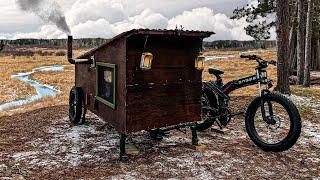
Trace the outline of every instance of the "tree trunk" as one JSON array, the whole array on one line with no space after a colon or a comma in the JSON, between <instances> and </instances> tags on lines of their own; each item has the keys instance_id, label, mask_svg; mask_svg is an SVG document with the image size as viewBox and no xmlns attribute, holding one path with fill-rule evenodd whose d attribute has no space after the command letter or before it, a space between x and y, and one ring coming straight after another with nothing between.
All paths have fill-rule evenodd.
<instances>
[{"instance_id":1,"label":"tree trunk","mask_svg":"<svg viewBox=\"0 0 320 180\"><path fill-rule=\"evenodd\" d=\"M295 56L296 50L295 46L296 47L297 36L297 32L295 28L293 27L291 27L289 39L289 46L290 46L289 50L290 52L289 59L290 75L292 74L292 73L295 69L296 65L296 61Z\"/></svg>"},{"instance_id":2,"label":"tree trunk","mask_svg":"<svg viewBox=\"0 0 320 180\"><path fill-rule=\"evenodd\" d=\"M316 51L317 51L316 56L316 63L317 61L316 65L317 63L316 70L320 70L320 38L317 42L317 46Z\"/></svg>"},{"instance_id":3,"label":"tree trunk","mask_svg":"<svg viewBox=\"0 0 320 180\"><path fill-rule=\"evenodd\" d=\"M298 20L297 39L297 84L301 85L303 83L304 75L303 68L304 70L305 52L305 23L304 4L305 0L298 0Z\"/></svg>"},{"instance_id":4,"label":"tree trunk","mask_svg":"<svg viewBox=\"0 0 320 180\"><path fill-rule=\"evenodd\" d=\"M277 90L282 93L288 94L290 93L289 78L289 33L290 23L288 19L289 16L290 18L290 11L289 0L277 0L277 53L278 57L277 64Z\"/></svg>"},{"instance_id":5,"label":"tree trunk","mask_svg":"<svg viewBox=\"0 0 320 180\"><path fill-rule=\"evenodd\" d=\"M313 11L314 6L313 4L313 0L308 0L308 11L307 15L306 34L306 39L305 54L304 73L304 77L303 86L308 87L310 86L310 68L312 53L312 45L311 47L312 39L312 29Z\"/></svg>"},{"instance_id":6,"label":"tree trunk","mask_svg":"<svg viewBox=\"0 0 320 180\"><path fill-rule=\"evenodd\" d=\"M5 45L3 41L4 40L1 40L0 45L0 52L4 49Z\"/></svg>"}]
</instances>

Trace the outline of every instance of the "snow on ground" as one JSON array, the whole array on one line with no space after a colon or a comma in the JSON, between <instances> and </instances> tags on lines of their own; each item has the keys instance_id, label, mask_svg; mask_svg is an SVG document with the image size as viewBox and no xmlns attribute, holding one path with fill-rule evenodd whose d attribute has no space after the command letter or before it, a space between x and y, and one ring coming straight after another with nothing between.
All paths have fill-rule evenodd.
<instances>
[{"instance_id":1,"label":"snow on ground","mask_svg":"<svg viewBox=\"0 0 320 180\"><path fill-rule=\"evenodd\" d=\"M312 77L320 78L320 71L312 71L311 74Z\"/></svg>"},{"instance_id":2,"label":"snow on ground","mask_svg":"<svg viewBox=\"0 0 320 180\"><path fill-rule=\"evenodd\" d=\"M114 152L116 151L116 144L119 138L118 134L114 133L109 134L104 131L98 130L97 124L104 124L100 119L96 119L96 124L90 124L79 126L71 126L67 123L69 119L66 117L53 126L47 127L47 133L53 136L49 139L44 139L40 138L26 143L35 149L35 151L27 152L20 152L16 153L12 156L16 162L24 161L27 162L30 167L42 167L46 169L52 169L67 165L69 167L74 167L78 166L83 162L92 161L98 161L107 157L105 153L109 151ZM111 157L116 158L118 153L111 153ZM89 147L90 151L81 152Z\"/></svg>"},{"instance_id":3,"label":"snow on ground","mask_svg":"<svg viewBox=\"0 0 320 180\"><path fill-rule=\"evenodd\" d=\"M300 96L293 94L289 96L289 99L294 102L294 104L302 106L311 108L311 111L318 115L320 118L320 107L319 100L314 97L308 97ZM311 87L314 88L320 88L317 86L315 87Z\"/></svg>"},{"instance_id":4,"label":"snow on ground","mask_svg":"<svg viewBox=\"0 0 320 180\"><path fill-rule=\"evenodd\" d=\"M313 123L309 121L305 120L304 122L303 120L303 127L301 139L301 144L303 145L310 144L315 147L319 149L319 154L320 152L320 124L318 123ZM320 159L320 156L319 157ZM319 162L320 164L320 161Z\"/></svg>"},{"instance_id":5,"label":"snow on ground","mask_svg":"<svg viewBox=\"0 0 320 180\"><path fill-rule=\"evenodd\" d=\"M267 178L279 176L278 171L287 169L287 158L291 160L295 157L299 161L316 164L320 164L320 160L317 151L311 151L306 154L294 154L307 151L311 146L320 151L320 125L306 120L303 123L303 129L302 136L292 152L280 154L263 152L253 145L248 138L244 129L243 121L239 119L233 119L233 124L230 128L230 133L226 134L220 134L209 131L205 133L200 133L200 143L208 145L208 149L203 152L193 150L190 145L191 141L191 135L189 131L185 132L176 131L172 133L159 142L150 140L146 132L140 132L132 135L132 140L141 151L141 155L133 159L129 157L129 162L121 165L118 174L110 176L111 179L147 179L151 177L160 176L164 178L170 178L175 177L179 179L186 177L201 179L221 179L229 177L239 177L245 178L248 170L260 176L249 176ZM27 145L32 148L25 151L17 152L12 155L15 166L22 166L27 167L26 174L33 169L46 169L49 171L55 171L61 169L69 169L81 167L85 164L99 164L107 166L109 161L117 162L118 155L119 137L118 133L96 117L89 117L88 123L80 126L70 126L66 117L47 127L47 132L52 137L43 139L39 138L28 142ZM303 168L298 171L307 173L310 169ZM6 165L0 165L0 172L6 169Z\"/></svg>"},{"instance_id":6,"label":"snow on ground","mask_svg":"<svg viewBox=\"0 0 320 180\"><path fill-rule=\"evenodd\" d=\"M20 150L8 151L1 151L0 145L0 157L9 160L0 161L0 177L4 175L10 179L15 176L28 178L40 175L38 179L49 179L55 177L63 177L75 179L97 178L122 179L153 179L157 178L164 179L236 179L305 179L320 178L320 126L319 121L303 119L303 126L301 136L296 145L288 151L280 153L264 152L254 145L247 135L244 124L244 118L240 116L234 117L228 127L230 131L224 135L210 130L199 134L200 144L204 144L208 147L203 151L194 150L191 144L191 133L189 129L185 131L173 131L161 141L151 140L146 131L131 134L132 141L140 151L139 156L129 156L128 163L122 163L118 162L119 152L119 134L99 118L91 114L87 116L87 121L84 125L70 126L66 112L56 111L57 117L51 118L52 115L48 116L38 117L39 121L34 122L45 121L44 126L37 126L41 128L30 131L42 131L35 137L31 136L22 144L15 148ZM312 104L315 100L298 96L289 97L298 104L303 103ZM20 117L25 121L31 121L31 113L26 117ZM41 115L52 111L49 110L41 110ZM13 134L8 132L8 138L16 138ZM17 124L12 127L16 129Z\"/></svg>"}]
</instances>

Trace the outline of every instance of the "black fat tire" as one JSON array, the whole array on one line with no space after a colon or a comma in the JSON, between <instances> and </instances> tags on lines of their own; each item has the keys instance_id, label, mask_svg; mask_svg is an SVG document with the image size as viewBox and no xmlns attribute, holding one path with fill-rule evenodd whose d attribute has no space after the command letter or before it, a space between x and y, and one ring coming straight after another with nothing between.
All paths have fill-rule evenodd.
<instances>
[{"instance_id":1,"label":"black fat tire","mask_svg":"<svg viewBox=\"0 0 320 180\"><path fill-rule=\"evenodd\" d=\"M251 140L260 148L265 151L280 152L285 151L291 148L297 141L300 135L301 131L301 119L300 114L297 108L296 107L289 99L282 95L273 93L269 93L271 94L267 94L262 97L264 101L273 101L278 103L282 105L286 110L289 115L290 119L290 129L287 137L282 140L282 141L275 144L268 144L259 139L259 138L255 130L254 123L254 118L256 111L260 108L261 102L261 98L259 97L254 100L253 101L249 106L246 113L245 120L245 124L247 132Z\"/></svg>"},{"instance_id":2,"label":"black fat tire","mask_svg":"<svg viewBox=\"0 0 320 180\"><path fill-rule=\"evenodd\" d=\"M71 123L76 125L79 124L83 124L85 120L85 115L86 111L83 107L84 97L82 89L78 87L73 87L70 92L69 99L69 119Z\"/></svg>"},{"instance_id":3,"label":"black fat tire","mask_svg":"<svg viewBox=\"0 0 320 180\"><path fill-rule=\"evenodd\" d=\"M211 127L215 121L204 120L204 121L200 122L202 123L197 123L196 128L197 131L204 131L210 128L211 128ZM205 93L209 99L210 106L214 108L218 109L217 104L217 100L215 94L214 94L211 92L207 90L206 90L202 93Z\"/></svg>"}]
</instances>

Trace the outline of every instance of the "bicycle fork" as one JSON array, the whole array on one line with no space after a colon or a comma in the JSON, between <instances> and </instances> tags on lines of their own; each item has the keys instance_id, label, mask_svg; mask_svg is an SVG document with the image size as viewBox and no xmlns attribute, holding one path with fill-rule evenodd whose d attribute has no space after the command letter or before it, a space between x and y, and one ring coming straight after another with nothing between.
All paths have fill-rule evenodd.
<instances>
[{"instance_id":1,"label":"bicycle fork","mask_svg":"<svg viewBox=\"0 0 320 180\"><path fill-rule=\"evenodd\" d=\"M258 83L258 91L261 102L261 112L263 120L269 124L270 123L272 123L268 117L267 119L265 107L265 102L263 96L264 96L266 92L270 92L268 90L264 91L263 89L262 91L262 84L261 86L263 79L264 78L268 77L266 76L267 77L261 77L261 74L259 70L256 70L257 79L259 80ZM269 113L269 116L272 117L273 115L273 110L272 103L269 101L267 101ZM270 88L269 85L271 83L267 82L266 84L266 88L268 89Z\"/></svg>"}]
</instances>

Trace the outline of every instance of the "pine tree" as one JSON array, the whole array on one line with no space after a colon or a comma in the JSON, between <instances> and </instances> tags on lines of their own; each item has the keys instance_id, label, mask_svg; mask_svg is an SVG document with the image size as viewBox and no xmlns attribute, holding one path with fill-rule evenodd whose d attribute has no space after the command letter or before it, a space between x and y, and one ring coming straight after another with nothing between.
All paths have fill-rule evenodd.
<instances>
[{"instance_id":1,"label":"pine tree","mask_svg":"<svg viewBox=\"0 0 320 180\"><path fill-rule=\"evenodd\" d=\"M289 34L290 24L288 20L288 18L290 15L289 0L277 0L277 18L276 22L277 26L277 43L278 41L277 48L278 59L277 62L277 74L278 72L277 79L277 90L282 93L288 94L290 93L289 78L289 67L288 69L289 61L288 62L289 54Z\"/></svg>"},{"instance_id":2,"label":"pine tree","mask_svg":"<svg viewBox=\"0 0 320 180\"><path fill-rule=\"evenodd\" d=\"M230 18L233 19L237 19L246 18L246 20L249 24L245 29L247 34L252 37L256 40L265 40L270 39L271 35L270 33L270 29L275 26L276 22L272 21L268 22L264 18L268 16L268 15L276 12L276 1L274 0L258 0L258 6L256 7L248 5L245 7L235 9L233 13L234 15Z\"/></svg>"},{"instance_id":3,"label":"pine tree","mask_svg":"<svg viewBox=\"0 0 320 180\"><path fill-rule=\"evenodd\" d=\"M312 33L313 15L313 9L314 7L313 0L308 0L308 11L307 15L306 34L306 38L305 49L305 53L304 72L304 79L303 84L305 87L309 87L310 85L310 66L312 54L311 44L312 42Z\"/></svg>"},{"instance_id":4,"label":"pine tree","mask_svg":"<svg viewBox=\"0 0 320 180\"><path fill-rule=\"evenodd\" d=\"M4 40L1 40L0 45L0 52L4 49L5 45L3 41Z\"/></svg>"},{"instance_id":5,"label":"pine tree","mask_svg":"<svg viewBox=\"0 0 320 180\"><path fill-rule=\"evenodd\" d=\"M301 85L303 83L304 77L304 71L305 53L305 26L305 16L304 9L305 0L298 0L298 19L297 38L297 84Z\"/></svg>"}]
</instances>

